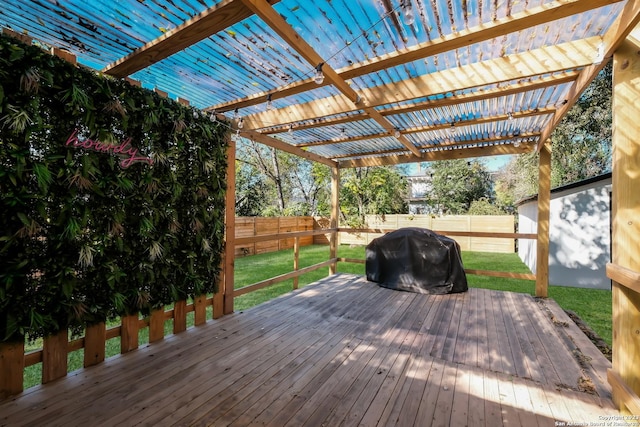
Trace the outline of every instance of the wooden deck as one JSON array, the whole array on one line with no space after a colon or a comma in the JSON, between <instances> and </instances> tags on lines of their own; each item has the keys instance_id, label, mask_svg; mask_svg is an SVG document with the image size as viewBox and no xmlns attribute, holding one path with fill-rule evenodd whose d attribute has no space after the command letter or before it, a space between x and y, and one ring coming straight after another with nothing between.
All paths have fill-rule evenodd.
<instances>
[{"instance_id":1,"label":"wooden deck","mask_svg":"<svg viewBox=\"0 0 640 427\"><path fill-rule=\"evenodd\" d=\"M430 296L387 290L354 275L337 275L254 308L222 318L76 373L50 384L31 389L14 399L0 404L0 425L94 426L137 425L332 426L349 425L553 426L557 423L599 423L605 417L619 414L612 406L605 373L610 364L553 301L540 302L527 295L475 289L461 295Z\"/></svg>"}]
</instances>

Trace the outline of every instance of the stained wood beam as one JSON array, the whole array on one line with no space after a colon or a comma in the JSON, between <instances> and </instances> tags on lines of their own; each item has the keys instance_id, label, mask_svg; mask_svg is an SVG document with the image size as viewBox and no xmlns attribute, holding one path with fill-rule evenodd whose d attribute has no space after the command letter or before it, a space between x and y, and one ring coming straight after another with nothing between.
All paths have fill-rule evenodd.
<instances>
[{"instance_id":1,"label":"stained wood beam","mask_svg":"<svg viewBox=\"0 0 640 427\"><path fill-rule=\"evenodd\" d=\"M296 147L312 147L350 142L354 142L364 140L368 140L376 138L392 137L394 133L389 131L379 133L346 138L323 140L314 142L295 144ZM466 126L492 123L509 120L509 115L495 115L497 116L486 117L475 119L455 122L455 126ZM441 130L445 130L451 127L451 123L442 123L440 124L410 128L401 130L401 134L408 134ZM556 110L550 108L512 113L513 120L514 119L554 114Z\"/></svg>"},{"instance_id":2,"label":"stained wood beam","mask_svg":"<svg viewBox=\"0 0 640 427\"><path fill-rule=\"evenodd\" d=\"M621 0L563 0L554 2L498 20L487 23L449 35L433 41L425 42L404 50L391 53L370 60L337 70L337 74L344 80L347 80L392 67L498 37L548 22L619 2ZM310 79L292 84L267 92L262 92L243 99L215 105L210 108L223 112L255 105L262 103L267 95L271 94L273 99L282 98L311 90L318 86Z\"/></svg>"},{"instance_id":3,"label":"stained wood beam","mask_svg":"<svg viewBox=\"0 0 640 427\"><path fill-rule=\"evenodd\" d=\"M437 148L444 148L462 145L468 146L471 145L487 143L495 144L508 142L509 143L518 138L524 139L527 138L538 138L540 134L538 133L525 133L516 137L512 136L498 137L482 139L458 141L455 140L438 144L429 143L416 146L421 150ZM403 148L398 148L394 149L383 150L364 152L356 154L346 154L332 157L333 160L340 161L349 158L361 158L369 156L378 156L382 154L407 153Z\"/></svg>"},{"instance_id":4,"label":"stained wood beam","mask_svg":"<svg viewBox=\"0 0 640 427\"><path fill-rule=\"evenodd\" d=\"M306 42L266 0L242 0L246 7L258 16L276 33L290 46L304 58L313 68L323 63L322 67L325 77L325 81L333 85L341 91L351 102L355 103L359 102L359 96L342 77L337 74L335 70L326 64L324 59Z\"/></svg>"},{"instance_id":5,"label":"stained wood beam","mask_svg":"<svg viewBox=\"0 0 640 427\"><path fill-rule=\"evenodd\" d=\"M336 260L338 249L338 234L337 230L339 226L340 208L339 200L340 180L340 168L336 166L331 169L331 185L330 208L330 228L332 229L329 240L330 252L329 256L330 260ZM333 261L329 267L329 276L337 273L337 262Z\"/></svg>"},{"instance_id":6,"label":"stained wood beam","mask_svg":"<svg viewBox=\"0 0 640 427\"><path fill-rule=\"evenodd\" d=\"M612 264L631 272L640 271L640 203L640 155L640 141L638 137L640 130L640 106L638 102L640 96L640 43L635 34L626 37L615 52L613 65L612 144ZM613 316L612 335L612 374L608 376L612 387L614 404L622 411L630 411L635 415L640 415L640 365L638 361L640 354L640 294L635 287L627 287L625 279L621 284L615 280L612 283L612 312ZM640 1L627 5L634 11Z\"/></svg>"},{"instance_id":7,"label":"stained wood beam","mask_svg":"<svg viewBox=\"0 0 640 427\"><path fill-rule=\"evenodd\" d=\"M537 204L537 230L536 261L536 284L535 289L536 297L541 297L546 298L548 295L549 273L549 232L550 210L551 168L551 142L547 140L543 145L539 158L539 173L538 180L539 186Z\"/></svg>"},{"instance_id":8,"label":"stained wood beam","mask_svg":"<svg viewBox=\"0 0 640 427\"><path fill-rule=\"evenodd\" d=\"M130 54L105 67L101 72L117 77L125 77L156 63L180 51L249 17L252 13L241 0L222 0L220 3L186 21L178 27L147 43ZM276 4L281 0L264 0L271 4Z\"/></svg>"},{"instance_id":9,"label":"stained wood beam","mask_svg":"<svg viewBox=\"0 0 640 427\"><path fill-rule=\"evenodd\" d=\"M387 84L361 90L360 94L366 101L368 107L381 106L422 97L426 94L434 94L465 90L494 84L519 80L541 75L546 75L591 65L601 37L591 38L555 45L455 68L445 70L391 84ZM264 123L290 123L318 119L330 114L342 114L358 112L363 109L355 105L344 95L338 95L305 103L246 116L244 122L247 129L261 129Z\"/></svg>"},{"instance_id":10,"label":"stained wood beam","mask_svg":"<svg viewBox=\"0 0 640 427\"><path fill-rule=\"evenodd\" d=\"M424 153L422 157L418 157L411 154L402 154L351 160L339 161L340 168L346 168L393 165L407 163L413 163L417 162L459 159L501 155L515 155L527 153L535 150L535 144L524 144L517 148L510 144L487 147L470 148Z\"/></svg>"},{"instance_id":11,"label":"stained wood beam","mask_svg":"<svg viewBox=\"0 0 640 427\"><path fill-rule=\"evenodd\" d=\"M337 162L327 158L291 145L269 136L261 134L255 131L246 131L241 133L241 136L280 150L314 161L333 167L337 167Z\"/></svg>"},{"instance_id":12,"label":"stained wood beam","mask_svg":"<svg viewBox=\"0 0 640 427\"><path fill-rule=\"evenodd\" d=\"M313 66L321 66L326 80L337 88L342 94L342 96L347 98L355 108L363 108L366 114L388 131L393 131L394 125L372 107L366 105L362 101L361 97L333 68L326 64L324 59L305 41L300 36L273 7L264 0L242 0L248 8L249 8L257 15L275 32L298 53ZM421 155L419 151L407 138L401 136L398 140L417 156Z\"/></svg>"},{"instance_id":13,"label":"stained wood beam","mask_svg":"<svg viewBox=\"0 0 640 427\"><path fill-rule=\"evenodd\" d=\"M523 82L517 83L497 88L465 93L436 100L430 100L408 105L386 108L378 111L384 116L392 115L438 108L463 104L504 96L512 95L545 88L570 82L575 80L579 75L578 71L572 71ZM292 130L301 130L341 124L355 121L364 120L367 116L364 114L352 114L347 117L332 118L299 124L286 124L258 129L263 134L273 134L288 131L290 125L292 125Z\"/></svg>"},{"instance_id":14,"label":"stained wood beam","mask_svg":"<svg viewBox=\"0 0 640 427\"><path fill-rule=\"evenodd\" d=\"M553 131L569 110L577 101L579 97L605 66L612 57L615 51L631 32L640 22L640 1L634 0L627 3L618 17L601 40L603 53L601 62L596 64L592 64L584 68L572 86L567 97L567 102L559 109L551 122L543 129L541 141L546 141L551 135ZM539 143L537 150L540 151L543 143Z\"/></svg>"}]
</instances>

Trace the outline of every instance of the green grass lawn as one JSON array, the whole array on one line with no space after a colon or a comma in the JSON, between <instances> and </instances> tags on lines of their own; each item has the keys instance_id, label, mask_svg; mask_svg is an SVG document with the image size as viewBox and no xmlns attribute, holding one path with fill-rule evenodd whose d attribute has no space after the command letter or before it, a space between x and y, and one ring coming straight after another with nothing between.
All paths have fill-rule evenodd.
<instances>
[{"instance_id":1,"label":"green grass lawn","mask_svg":"<svg viewBox=\"0 0 640 427\"><path fill-rule=\"evenodd\" d=\"M612 312L610 291L554 286L549 286L549 297L555 300L562 308L574 311L602 338L611 346ZM293 269L293 250L280 251L239 258L235 259L235 287L239 288L289 272ZM531 273L515 253L507 254L472 252L462 252L464 268L525 273ZM470 287L535 294L535 285L533 281L472 275L468 275L467 279ZM254 292L240 296L234 302L236 313L293 290L293 280L288 280ZM329 247L325 245L301 246L299 263L301 268L325 261L329 258ZM339 246L338 257L364 259L365 251L363 246L347 246ZM306 274L299 278L299 288L328 276L328 266ZM25 369L25 388L38 384L41 376L41 363ZM365 275L365 264L345 263L338 263L338 272ZM69 354L69 371L82 367L83 351L80 350ZM120 353L120 341L118 337L107 341L106 356L109 357ZM148 329L140 330L140 344L148 343ZM172 321L166 321L165 326L165 334L170 334L172 330ZM29 345L29 350L41 347L41 339ZM193 325L193 313L189 313L188 326ZM211 318L210 311L207 318Z\"/></svg>"},{"instance_id":2,"label":"green grass lawn","mask_svg":"<svg viewBox=\"0 0 640 427\"><path fill-rule=\"evenodd\" d=\"M556 286L549 286L549 297L555 300L561 307L575 312L602 338L611 346L611 327L612 311L610 291ZM237 288L291 271L293 258L292 250L257 255L236 259L236 268L235 279ZM530 273L528 268L515 253L507 254L475 252L462 252L464 268L525 273ZM535 285L533 281L473 275L468 275L468 282L471 287L535 294ZM235 302L236 311L240 311L254 305L292 290L292 281L287 281L237 298ZM300 256L300 267L308 266L328 259L329 251L328 246L302 246ZM344 245L339 247L338 257L364 259L365 251L363 246L350 246ZM328 275L328 268L324 268L300 277L300 286L316 281ZM365 274L364 264L338 263L338 272Z\"/></svg>"}]
</instances>

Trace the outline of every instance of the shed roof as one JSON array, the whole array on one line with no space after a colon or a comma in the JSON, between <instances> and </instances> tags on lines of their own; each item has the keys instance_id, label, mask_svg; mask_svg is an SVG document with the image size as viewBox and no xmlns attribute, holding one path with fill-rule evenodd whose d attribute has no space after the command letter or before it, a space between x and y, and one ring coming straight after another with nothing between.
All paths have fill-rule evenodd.
<instances>
[{"instance_id":1,"label":"shed roof","mask_svg":"<svg viewBox=\"0 0 640 427\"><path fill-rule=\"evenodd\" d=\"M551 194L556 194L571 190L576 190L576 192L600 183L601 186L611 185L612 177L612 172L607 172L597 176L566 184L550 189ZM514 207L518 207L528 203L533 202L538 200L538 194L534 194L517 201Z\"/></svg>"},{"instance_id":2,"label":"shed roof","mask_svg":"<svg viewBox=\"0 0 640 427\"><path fill-rule=\"evenodd\" d=\"M31 35L39 43L65 49L77 56L79 63L116 77L128 77L191 102L197 108L225 115L242 136L316 160L345 167L518 153L534 150L549 137L553 128L639 20L638 2L603 0L325 0L71 0L63 2L40 0L5 0L0 11L0 26ZM313 76L320 65L325 77L321 84L315 84ZM410 4L416 19L411 25L403 17ZM270 98L274 108L266 107Z\"/></svg>"}]
</instances>

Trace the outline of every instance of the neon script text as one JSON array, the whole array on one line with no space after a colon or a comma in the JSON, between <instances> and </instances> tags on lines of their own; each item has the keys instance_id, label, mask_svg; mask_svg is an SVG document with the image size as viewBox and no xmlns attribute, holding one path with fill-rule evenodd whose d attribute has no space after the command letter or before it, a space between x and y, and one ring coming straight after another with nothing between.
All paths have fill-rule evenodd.
<instances>
[{"instance_id":1,"label":"neon script text","mask_svg":"<svg viewBox=\"0 0 640 427\"><path fill-rule=\"evenodd\" d=\"M66 142L65 146L72 146L77 149L85 149L97 152L108 153L123 157L119 163L122 168L128 168L131 164L141 162L149 164L153 164L153 159L143 156L138 155L138 149L131 146L131 137L124 140L119 144L110 144L99 141L86 138L87 139L80 139L77 134L78 132L76 128Z\"/></svg>"}]
</instances>

